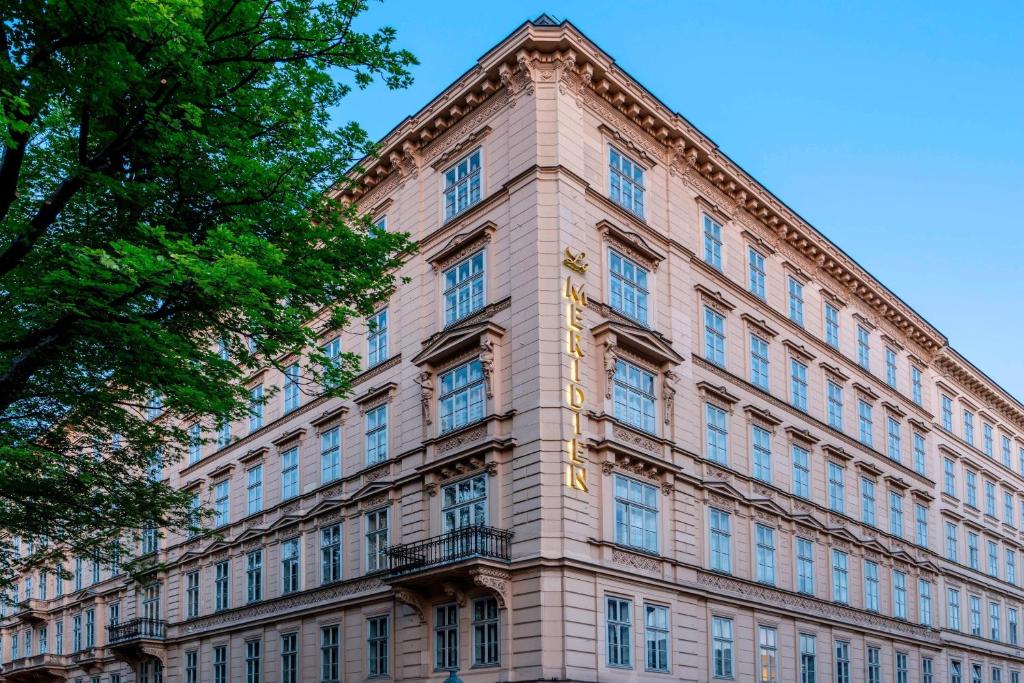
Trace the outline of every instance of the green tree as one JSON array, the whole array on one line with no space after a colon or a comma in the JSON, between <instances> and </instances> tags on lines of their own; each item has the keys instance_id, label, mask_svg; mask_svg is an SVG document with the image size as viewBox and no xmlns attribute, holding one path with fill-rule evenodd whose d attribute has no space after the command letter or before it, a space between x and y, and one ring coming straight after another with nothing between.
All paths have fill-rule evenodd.
<instances>
[{"instance_id":1,"label":"green tree","mask_svg":"<svg viewBox=\"0 0 1024 683\"><path fill-rule=\"evenodd\" d=\"M165 486L159 472L187 446L189 425L201 419L209 427L249 413L249 395L243 381L256 369L300 353L308 389L344 394L359 364L351 353L331 362L318 347L318 331L366 314L395 287L395 269L412 248L407 236L379 231L332 193L373 146L359 125L333 126L329 114L351 90L380 79L391 88L407 87L415 58L394 45L395 32L387 27L361 33L367 7L359 0L6 0L0 34L0 388L0 587L27 564L48 566L63 556L129 556L144 529L154 525L185 531L197 521L188 495ZM11 538L33 544L32 557L14 558Z\"/></svg>"}]
</instances>

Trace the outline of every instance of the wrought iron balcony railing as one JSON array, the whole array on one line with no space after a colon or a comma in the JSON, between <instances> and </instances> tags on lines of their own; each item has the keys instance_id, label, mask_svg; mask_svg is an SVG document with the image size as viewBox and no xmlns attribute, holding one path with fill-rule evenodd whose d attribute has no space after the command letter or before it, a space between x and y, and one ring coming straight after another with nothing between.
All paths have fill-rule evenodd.
<instances>
[{"instance_id":1,"label":"wrought iron balcony railing","mask_svg":"<svg viewBox=\"0 0 1024 683\"><path fill-rule=\"evenodd\" d=\"M138 640L163 640L166 632L166 623L161 620L142 618L137 618L108 627L108 643L112 645Z\"/></svg>"},{"instance_id":2,"label":"wrought iron balcony railing","mask_svg":"<svg viewBox=\"0 0 1024 683\"><path fill-rule=\"evenodd\" d=\"M504 561L510 560L510 543L513 535L511 531L480 525L474 525L457 529L425 540L392 546L384 550L386 558L386 568L382 573L389 576L395 576L454 563L473 558L485 558Z\"/></svg>"}]
</instances>

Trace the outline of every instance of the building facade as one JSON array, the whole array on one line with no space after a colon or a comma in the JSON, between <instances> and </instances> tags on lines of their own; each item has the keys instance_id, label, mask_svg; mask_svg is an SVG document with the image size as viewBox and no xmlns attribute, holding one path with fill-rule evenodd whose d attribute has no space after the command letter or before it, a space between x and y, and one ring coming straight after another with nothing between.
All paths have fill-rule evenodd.
<instances>
[{"instance_id":1,"label":"building facade","mask_svg":"<svg viewBox=\"0 0 1024 683\"><path fill-rule=\"evenodd\" d=\"M464 681L652 681L1021 683L1024 565L1024 406L952 349L944 336L735 164L690 123L654 98L572 25L543 16L520 27L421 111L394 130L348 197L386 229L410 231L421 247L400 272L408 279L370 321L322 340L326 347L363 353L366 367L347 400L319 397L301 381L303 362L251 377L252 391L280 390L264 408L191 450L167 477L215 509L220 539L153 536L143 546L166 566L140 582L80 559L70 562L71 581L44 574L25 576L0 625L1 681L68 680L88 683L365 680L442 681L455 668Z\"/></svg>"}]
</instances>

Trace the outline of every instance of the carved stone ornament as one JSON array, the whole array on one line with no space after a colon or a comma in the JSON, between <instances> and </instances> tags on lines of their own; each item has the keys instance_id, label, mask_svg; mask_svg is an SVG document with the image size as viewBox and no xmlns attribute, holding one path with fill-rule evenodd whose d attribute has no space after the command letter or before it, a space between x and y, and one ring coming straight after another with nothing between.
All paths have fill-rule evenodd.
<instances>
[{"instance_id":1,"label":"carved stone ornament","mask_svg":"<svg viewBox=\"0 0 1024 683\"><path fill-rule=\"evenodd\" d=\"M663 393L662 393L664 405L664 422L667 426L672 424L673 417L674 399L676 394L675 383L678 378L675 373L670 370L665 372L663 379Z\"/></svg>"},{"instance_id":2,"label":"carved stone ornament","mask_svg":"<svg viewBox=\"0 0 1024 683\"><path fill-rule=\"evenodd\" d=\"M446 595L456 603L460 607L464 607L467 601L465 593L457 586L449 581L442 584L442 589Z\"/></svg>"},{"instance_id":3,"label":"carved stone ornament","mask_svg":"<svg viewBox=\"0 0 1024 683\"><path fill-rule=\"evenodd\" d=\"M606 399L611 399L612 395L617 356L616 351L617 345L615 341L609 339L604 342L604 365L606 376Z\"/></svg>"},{"instance_id":4,"label":"carved stone ornament","mask_svg":"<svg viewBox=\"0 0 1024 683\"><path fill-rule=\"evenodd\" d=\"M496 599L499 608L506 608L509 602L511 586L510 575L508 571L486 567L479 567L469 570L475 585L491 592Z\"/></svg>"},{"instance_id":5,"label":"carved stone ornament","mask_svg":"<svg viewBox=\"0 0 1024 683\"><path fill-rule=\"evenodd\" d=\"M625 551L618 548L612 548L612 562L630 567L645 572L658 572L660 568L660 561L654 558Z\"/></svg>"},{"instance_id":6,"label":"carved stone ornament","mask_svg":"<svg viewBox=\"0 0 1024 683\"><path fill-rule=\"evenodd\" d=\"M480 345L479 359L485 387L486 398L493 398L493 384L492 380L493 376L494 356L494 342L489 339L484 339Z\"/></svg>"},{"instance_id":7,"label":"carved stone ornament","mask_svg":"<svg viewBox=\"0 0 1024 683\"><path fill-rule=\"evenodd\" d=\"M425 371L420 373L415 381L419 384L423 427L423 435L425 438L428 434L428 426L432 424L431 419L431 407L434 389L434 385L432 376L430 372Z\"/></svg>"},{"instance_id":8,"label":"carved stone ornament","mask_svg":"<svg viewBox=\"0 0 1024 683\"><path fill-rule=\"evenodd\" d=\"M395 589L395 598L400 601L411 607L418 616L421 624L425 624L427 620L426 615L425 606L422 597L417 593L413 591L405 589Z\"/></svg>"}]
</instances>

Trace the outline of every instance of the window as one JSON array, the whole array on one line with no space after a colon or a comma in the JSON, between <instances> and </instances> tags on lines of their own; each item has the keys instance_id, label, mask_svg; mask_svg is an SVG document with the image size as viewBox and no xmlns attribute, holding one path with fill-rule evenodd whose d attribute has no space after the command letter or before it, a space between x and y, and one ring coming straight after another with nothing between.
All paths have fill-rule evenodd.
<instances>
[{"instance_id":1,"label":"window","mask_svg":"<svg viewBox=\"0 0 1024 683\"><path fill-rule=\"evenodd\" d=\"M486 475L479 475L447 485L442 488L442 504L441 513L443 529L445 533L464 527L481 524L486 525L488 517L487 508Z\"/></svg>"},{"instance_id":2,"label":"window","mask_svg":"<svg viewBox=\"0 0 1024 683\"><path fill-rule=\"evenodd\" d=\"M953 428L953 416L952 399L945 395L941 395L941 415L942 425L944 429L951 432Z\"/></svg>"},{"instance_id":3,"label":"window","mask_svg":"<svg viewBox=\"0 0 1024 683\"><path fill-rule=\"evenodd\" d=\"M870 479L861 477L861 512L862 522L872 526L876 526L876 501L875 492L876 486L874 481Z\"/></svg>"},{"instance_id":4,"label":"window","mask_svg":"<svg viewBox=\"0 0 1024 683\"><path fill-rule=\"evenodd\" d=\"M758 683L778 683L777 648L777 633L775 628L760 626L758 630L759 652L759 659L758 666L759 676Z\"/></svg>"},{"instance_id":5,"label":"window","mask_svg":"<svg viewBox=\"0 0 1024 683\"><path fill-rule=\"evenodd\" d=\"M796 542L797 566L797 588L798 592L810 595L814 595L814 553L813 542L807 539L797 537Z\"/></svg>"},{"instance_id":6,"label":"window","mask_svg":"<svg viewBox=\"0 0 1024 683\"><path fill-rule=\"evenodd\" d=\"M300 541L296 538L284 541L281 545L281 560L282 594L287 594L299 590L300 586Z\"/></svg>"},{"instance_id":7,"label":"window","mask_svg":"<svg viewBox=\"0 0 1024 683\"><path fill-rule=\"evenodd\" d=\"M85 611L85 648L91 648L95 646L95 625L96 627L95 613L95 609L89 609ZM31 643L31 636L26 637L26 647Z\"/></svg>"},{"instance_id":8,"label":"window","mask_svg":"<svg viewBox=\"0 0 1024 683\"><path fill-rule=\"evenodd\" d=\"M864 326L857 325L857 341L858 363L863 369L870 370L870 333Z\"/></svg>"},{"instance_id":9,"label":"window","mask_svg":"<svg viewBox=\"0 0 1024 683\"><path fill-rule=\"evenodd\" d=\"M788 309L789 318L794 322L802 326L804 324L803 307L803 284L793 277L788 277Z\"/></svg>"},{"instance_id":10,"label":"window","mask_svg":"<svg viewBox=\"0 0 1024 683\"><path fill-rule=\"evenodd\" d=\"M264 423L264 394L262 385L258 385L250 390L249 431L251 433L256 431L262 427Z\"/></svg>"},{"instance_id":11,"label":"window","mask_svg":"<svg viewBox=\"0 0 1024 683\"><path fill-rule=\"evenodd\" d=\"M644 169L630 158L622 153L613 146L609 146L609 164L610 196L612 200L640 217L644 217Z\"/></svg>"},{"instance_id":12,"label":"window","mask_svg":"<svg viewBox=\"0 0 1024 683\"><path fill-rule=\"evenodd\" d=\"M658 490L654 487L620 475L615 475L615 543L636 548L653 553L658 553Z\"/></svg>"},{"instance_id":13,"label":"window","mask_svg":"<svg viewBox=\"0 0 1024 683\"><path fill-rule=\"evenodd\" d=\"M946 534L946 558L951 561L958 562L958 550L957 527L953 522L945 522Z\"/></svg>"},{"instance_id":14,"label":"window","mask_svg":"<svg viewBox=\"0 0 1024 683\"><path fill-rule=\"evenodd\" d=\"M916 543L920 546L926 548L928 547L928 529L927 508L920 504L915 504Z\"/></svg>"},{"instance_id":15,"label":"window","mask_svg":"<svg viewBox=\"0 0 1024 683\"><path fill-rule=\"evenodd\" d=\"M806 412L808 408L808 399L807 366L795 359L791 359L791 402L793 406Z\"/></svg>"},{"instance_id":16,"label":"window","mask_svg":"<svg viewBox=\"0 0 1024 683\"><path fill-rule=\"evenodd\" d=\"M487 597L474 600L472 609L473 661L473 666L495 666L500 663L499 611L496 599Z\"/></svg>"},{"instance_id":17,"label":"window","mask_svg":"<svg viewBox=\"0 0 1024 683\"><path fill-rule=\"evenodd\" d=\"M232 430L230 422L225 422L218 425L216 443L218 449L224 448L230 445L231 441L231 436Z\"/></svg>"},{"instance_id":18,"label":"window","mask_svg":"<svg viewBox=\"0 0 1024 683\"><path fill-rule=\"evenodd\" d=\"M833 596L833 600L847 605L849 601L848 588L848 570L847 566L848 560L847 554L841 551L832 550Z\"/></svg>"},{"instance_id":19,"label":"window","mask_svg":"<svg viewBox=\"0 0 1024 683\"><path fill-rule=\"evenodd\" d=\"M926 626L931 626L932 621L931 610L931 582L924 580L919 580L919 598L918 602L919 622Z\"/></svg>"},{"instance_id":20,"label":"window","mask_svg":"<svg viewBox=\"0 0 1024 683\"><path fill-rule=\"evenodd\" d=\"M386 557L383 551L389 546L388 508L368 512L365 517L366 551L366 566L367 572L374 572L386 568Z\"/></svg>"},{"instance_id":21,"label":"window","mask_svg":"<svg viewBox=\"0 0 1024 683\"><path fill-rule=\"evenodd\" d=\"M841 513L845 512L844 498L845 494L844 483L844 470L837 463L828 462L828 472L829 506L831 510Z\"/></svg>"},{"instance_id":22,"label":"window","mask_svg":"<svg viewBox=\"0 0 1024 683\"><path fill-rule=\"evenodd\" d=\"M859 437L860 442L869 447L873 446L873 435L872 406L861 399L858 403Z\"/></svg>"},{"instance_id":23,"label":"window","mask_svg":"<svg viewBox=\"0 0 1024 683\"><path fill-rule=\"evenodd\" d=\"M290 633L281 635L281 683L298 683L297 641L297 633Z\"/></svg>"},{"instance_id":24,"label":"window","mask_svg":"<svg viewBox=\"0 0 1024 683\"><path fill-rule=\"evenodd\" d=\"M320 637L321 683L334 683L340 681L340 628L337 624L320 628L321 639Z\"/></svg>"},{"instance_id":25,"label":"window","mask_svg":"<svg viewBox=\"0 0 1024 683\"><path fill-rule=\"evenodd\" d=\"M993 430L992 426L986 423L983 426L983 449L986 455L991 458L994 457Z\"/></svg>"},{"instance_id":26,"label":"window","mask_svg":"<svg viewBox=\"0 0 1024 683\"><path fill-rule=\"evenodd\" d=\"M909 666L907 653L903 652L896 652L896 683L908 683L909 677Z\"/></svg>"},{"instance_id":27,"label":"window","mask_svg":"<svg viewBox=\"0 0 1024 683\"><path fill-rule=\"evenodd\" d=\"M1008 640L1011 645L1019 645L1018 624L1018 610L1012 607L1007 609Z\"/></svg>"},{"instance_id":28,"label":"window","mask_svg":"<svg viewBox=\"0 0 1024 683\"><path fill-rule=\"evenodd\" d=\"M806 499L810 499L809 471L809 452L800 446L792 445L791 447L793 466L793 494Z\"/></svg>"},{"instance_id":29,"label":"window","mask_svg":"<svg viewBox=\"0 0 1024 683\"><path fill-rule=\"evenodd\" d=\"M765 256L753 248L748 248L748 254L749 280L748 287L750 292L762 299L766 299L766 283Z\"/></svg>"},{"instance_id":30,"label":"window","mask_svg":"<svg viewBox=\"0 0 1024 683\"><path fill-rule=\"evenodd\" d=\"M195 650L190 650L185 653L185 683L198 683L198 652Z\"/></svg>"},{"instance_id":31,"label":"window","mask_svg":"<svg viewBox=\"0 0 1024 683\"><path fill-rule=\"evenodd\" d=\"M342 576L341 551L341 524L336 524L321 529L320 537L321 559L321 583L325 584L341 580Z\"/></svg>"},{"instance_id":32,"label":"window","mask_svg":"<svg viewBox=\"0 0 1024 683\"><path fill-rule=\"evenodd\" d=\"M322 370L325 374L334 369L338 368L341 363L341 341L340 337L335 337L322 346L320 350L325 359ZM324 385L329 387L329 384Z\"/></svg>"},{"instance_id":33,"label":"window","mask_svg":"<svg viewBox=\"0 0 1024 683\"><path fill-rule=\"evenodd\" d=\"M230 568L227 560L215 564L215 610L218 611L228 609L230 605L229 594L230 596L229 586Z\"/></svg>"},{"instance_id":34,"label":"window","mask_svg":"<svg viewBox=\"0 0 1024 683\"><path fill-rule=\"evenodd\" d=\"M143 555L155 553L159 550L159 534L157 528L148 525L143 531L141 547L141 551ZM81 587L76 585L76 589Z\"/></svg>"},{"instance_id":35,"label":"window","mask_svg":"<svg viewBox=\"0 0 1024 683\"><path fill-rule=\"evenodd\" d=\"M980 563L978 543L978 536L976 533L968 531L967 536L968 558L970 567L974 569L980 569Z\"/></svg>"},{"instance_id":36,"label":"window","mask_svg":"<svg viewBox=\"0 0 1024 683\"><path fill-rule=\"evenodd\" d=\"M245 658L246 674L245 683L260 683L261 679L261 641L257 640L254 640L245 642L246 650L246 660Z\"/></svg>"},{"instance_id":37,"label":"window","mask_svg":"<svg viewBox=\"0 0 1024 683\"><path fill-rule=\"evenodd\" d=\"M669 632L668 613L668 607L644 604L644 615L645 667L646 671L659 672L669 672L668 653Z\"/></svg>"},{"instance_id":38,"label":"window","mask_svg":"<svg viewBox=\"0 0 1024 683\"><path fill-rule=\"evenodd\" d=\"M448 325L470 315L483 307L485 302L485 277L484 252L481 250L461 261L444 272L444 322Z\"/></svg>"},{"instance_id":39,"label":"window","mask_svg":"<svg viewBox=\"0 0 1024 683\"><path fill-rule=\"evenodd\" d=\"M899 462L901 458L901 438L899 422L890 417L887 420L887 454L890 459Z\"/></svg>"},{"instance_id":40,"label":"window","mask_svg":"<svg viewBox=\"0 0 1024 683\"><path fill-rule=\"evenodd\" d=\"M1016 555L1014 550L1010 548L1005 549L1006 565L1006 581L1012 584L1016 585Z\"/></svg>"},{"instance_id":41,"label":"window","mask_svg":"<svg viewBox=\"0 0 1024 683\"><path fill-rule=\"evenodd\" d=\"M987 542L988 553L987 558L987 570L990 575L996 577L998 576L998 546L996 542L991 540Z\"/></svg>"},{"instance_id":42,"label":"window","mask_svg":"<svg viewBox=\"0 0 1024 683\"><path fill-rule=\"evenodd\" d=\"M55 624L55 652L53 653L60 655L64 653L63 641L64 629L64 624L63 620L58 620ZM17 658L16 652L14 658ZM15 650L17 649L15 645Z\"/></svg>"},{"instance_id":43,"label":"window","mask_svg":"<svg viewBox=\"0 0 1024 683\"><path fill-rule=\"evenodd\" d=\"M881 655L879 647L867 647L867 683L881 683Z\"/></svg>"},{"instance_id":44,"label":"window","mask_svg":"<svg viewBox=\"0 0 1024 683\"><path fill-rule=\"evenodd\" d=\"M982 635L981 619L981 599L977 596L969 596L969 605L970 623L971 635L980 636Z\"/></svg>"},{"instance_id":45,"label":"window","mask_svg":"<svg viewBox=\"0 0 1024 683\"><path fill-rule=\"evenodd\" d=\"M200 605L199 571L191 571L186 574L186 583L185 598L186 608L185 610L186 618L194 618L199 615Z\"/></svg>"},{"instance_id":46,"label":"window","mask_svg":"<svg viewBox=\"0 0 1024 683\"><path fill-rule=\"evenodd\" d=\"M889 510L890 532L894 535L901 538L903 537L903 495L890 491L889 494Z\"/></svg>"},{"instance_id":47,"label":"window","mask_svg":"<svg viewBox=\"0 0 1024 683\"><path fill-rule=\"evenodd\" d=\"M962 669L961 662L954 660L950 661L950 683L962 683Z\"/></svg>"},{"instance_id":48,"label":"window","mask_svg":"<svg viewBox=\"0 0 1024 683\"><path fill-rule=\"evenodd\" d=\"M712 630L713 644L712 648L713 674L714 678L730 679L734 678L733 622L731 618L713 617Z\"/></svg>"},{"instance_id":49,"label":"window","mask_svg":"<svg viewBox=\"0 0 1024 683\"><path fill-rule=\"evenodd\" d=\"M1000 640L1001 635L1000 632L1001 617L999 604L995 602L990 602L989 605L990 631L990 638L996 641Z\"/></svg>"},{"instance_id":50,"label":"window","mask_svg":"<svg viewBox=\"0 0 1024 683\"><path fill-rule=\"evenodd\" d=\"M258 465L247 470L247 514L253 514L263 509L263 470L262 465Z\"/></svg>"},{"instance_id":51,"label":"window","mask_svg":"<svg viewBox=\"0 0 1024 683\"><path fill-rule=\"evenodd\" d=\"M214 489L215 507L215 525L219 527L228 524L230 520L229 507L229 488L230 484L229 480L224 480L216 483Z\"/></svg>"},{"instance_id":52,"label":"window","mask_svg":"<svg viewBox=\"0 0 1024 683\"><path fill-rule=\"evenodd\" d=\"M715 508L709 508L710 546L710 569L725 573L731 573L731 515Z\"/></svg>"},{"instance_id":53,"label":"window","mask_svg":"<svg viewBox=\"0 0 1024 683\"><path fill-rule=\"evenodd\" d=\"M908 619L907 608L907 597L906 576L903 572L893 571L893 614L896 619Z\"/></svg>"},{"instance_id":54,"label":"window","mask_svg":"<svg viewBox=\"0 0 1024 683\"><path fill-rule=\"evenodd\" d=\"M454 430L481 419L484 411L484 387L482 367L480 360L472 360L442 374L439 407L441 429L442 433Z\"/></svg>"},{"instance_id":55,"label":"window","mask_svg":"<svg viewBox=\"0 0 1024 683\"><path fill-rule=\"evenodd\" d=\"M444 172L444 192L445 220L448 220L481 201L481 162L482 150L477 148L461 159Z\"/></svg>"},{"instance_id":56,"label":"window","mask_svg":"<svg viewBox=\"0 0 1024 683\"><path fill-rule=\"evenodd\" d=\"M835 683L850 683L850 650L849 643L845 641L837 641L835 643Z\"/></svg>"},{"instance_id":57,"label":"window","mask_svg":"<svg viewBox=\"0 0 1024 683\"><path fill-rule=\"evenodd\" d=\"M704 261L716 268L722 270L722 227L718 222L704 213L703 218L704 248Z\"/></svg>"},{"instance_id":58,"label":"window","mask_svg":"<svg viewBox=\"0 0 1024 683\"><path fill-rule=\"evenodd\" d=\"M720 366L725 366L725 324L724 317L709 307L705 307L704 311L705 333L705 359Z\"/></svg>"},{"instance_id":59,"label":"window","mask_svg":"<svg viewBox=\"0 0 1024 683\"><path fill-rule=\"evenodd\" d=\"M1011 446L1009 437L1005 436L1001 436L1001 444L1002 462L1007 468L1011 468Z\"/></svg>"},{"instance_id":60,"label":"window","mask_svg":"<svg viewBox=\"0 0 1024 683\"><path fill-rule=\"evenodd\" d=\"M913 466L915 471L920 474L926 475L926 456L925 441L923 436L915 431L912 436L913 446Z\"/></svg>"},{"instance_id":61,"label":"window","mask_svg":"<svg viewBox=\"0 0 1024 683\"><path fill-rule=\"evenodd\" d=\"M965 410L963 413L963 439L973 446L974 444L974 417L972 412Z\"/></svg>"},{"instance_id":62,"label":"window","mask_svg":"<svg viewBox=\"0 0 1024 683\"><path fill-rule=\"evenodd\" d=\"M982 664L972 664L971 668L972 670L972 683L983 683L982 674Z\"/></svg>"},{"instance_id":63,"label":"window","mask_svg":"<svg viewBox=\"0 0 1024 683\"><path fill-rule=\"evenodd\" d=\"M326 431L321 434L321 483L326 483L340 478L340 427L335 427Z\"/></svg>"},{"instance_id":64,"label":"window","mask_svg":"<svg viewBox=\"0 0 1024 683\"><path fill-rule=\"evenodd\" d=\"M262 550L256 550L247 554L246 572L247 580L247 602L251 603L262 600L262 584L263 555Z\"/></svg>"},{"instance_id":65,"label":"window","mask_svg":"<svg viewBox=\"0 0 1024 683\"><path fill-rule=\"evenodd\" d=\"M215 646L213 650L213 663L214 683L227 683L227 646Z\"/></svg>"},{"instance_id":66,"label":"window","mask_svg":"<svg viewBox=\"0 0 1024 683\"><path fill-rule=\"evenodd\" d=\"M367 359L367 367L375 367L389 358L388 342L388 309L384 308L369 318L367 322L367 342L368 346Z\"/></svg>"},{"instance_id":67,"label":"window","mask_svg":"<svg viewBox=\"0 0 1024 683\"><path fill-rule=\"evenodd\" d=\"M752 427L753 459L753 471L754 477L763 481L770 483L772 479L771 452L771 433L764 429L756 426Z\"/></svg>"},{"instance_id":68,"label":"window","mask_svg":"<svg viewBox=\"0 0 1024 683\"><path fill-rule=\"evenodd\" d=\"M457 669L459 660L458 641L458 606L453 603L435 607L434 631L435 653L434 661L435 670Z\"/></svg>"},{"instance_id":69,"label":"window","mask_svg":"<svg viewBox=\"0 0 1024 683\"><path fill-rule=\"evenodd\" d=\"M188 461L190 465L199 461L202 457L202 429L201 424L197 423L192 425L189 429L188 456Z\"/></svg>"},{"instance_id":70,"label":"window","mask_svg":"<svg viewBox=\"0 0 1024 683\"><path fill-rule=\"evenodd\" d=\"M631 629L631 617L632 603L628 600L619 598L607 597L606 602L607 651L607 666L628 668L632 666L631 655L632 638Z\"/></svg>"},{"instance_id":71,"label":"window","mask_svg":"<svg viewBox=\"0 0 1024 683\"><path fill-rule=\"evenodd\" d=\"M610 303L611 307L629 318L646 326L648 322L648 301L649 297L648 280L648 271L637 263L614 250L610 250Z\"/></svg>"},{"instance_id":72,"label":"window","mask_svg":"<svg viewBox=\"0 0 1024 683\"><path fill-rule=\"evenodd\" d=\"M922 676L922 683L934 683L933 672L933 660L924 656L921 660Z\"/></svg>"},{"instance_id":73,"label":"window","mask_svg":"<svg viewBox=\"0 0 1024 683\"><path fill-rule=\"evenodd\" d=\"M767 391L769 388L769 349L768 342L757 335L751 333L750 338L750 361L751 383Z\"/></svg>"},{"instance_id":74,"label":"window","mask_svg":"<svg viewBox=\"0 0 1024 683\"><path fill-rule=\"evenodd\" d=\"M655 432L655 411L654 378L651 373L630 363L616 359L613 382L614 392L614 413L616 418L649 432Z\"/></svg>"},{"instance_id":75,"label":"window","mask_svg":"<svg viewBox=\"0 0 1024 683\"><path fill-rule=\"evenodd\" d=\"M287 500L297 496L299 492L299 448L296 446L285 451L281 454L282 500Z\"/></svg>"},{"instance_id":76,"label":"window","mask_svg":"<svg viewBox=\"0 0 1024 683\"><path fill-rule=\"evenodd\" d=\"M728 437L726 421L726 412L714 405L706 404L706 434L707 450L706 457L710 460L722 464L727 464L728 454Z\"/></svg>"},{"instance_id":77,"label":"window","mask_svg":"<svg viewBox=\"0 0 1024 683\"><path fill-rule=\"evenodd\" d=\"M294 363L285 368L284 379L284 388L283 392L284 400L284 411L289 412L298 408L301 402L300 384L301 374L301 370L298 363Z\"/></svg>"},{"instance_id":78,"label":"window","mask_svg":"<svg viewBox=\"0 0 1024 683\"><path fill-rule=\"evenodd\" d=\"M955 483L955 464L950 458L944 458L944 492L951 496L956 496Z\"/></svg>"},{"instance_id":79,"label":"window","mask_svg":"<svg viewBox=\"0 0 1024 683\"><path fill-rule=\"evenodd\" d=\"M986 514L993 517L996 517L996 506L995 485L993 482L985 481L986 507Z\"/></svg>"},{"instance_id":80,"label":"window","mask_svg":"<svg viewBox=\"0 0 1024 683\"><path fill-rule=\"evenodd\" d=\"M757 580L762 583L774 585L775 581L775 548L774 529L757 523L755 531L756 545Z\"/></svg>"},{"instance_id":81,"label":"window","mask_svg":"<svg viewBox=\"0 0 1024 683\"><path fill-rule=\"evenodd\" d=\"M914 403L918 405L923 405L922 373L919 368L912 366L911 369L911 396Z\"/></svg>"},{"instance_id":82,"label":"window","mask_svg":"<svg viewBox=\"0 0 1024 683\"><path fill-rule=\"evenodd\" d=\"M865 561L864 566L864 608L870 611L879 612L879 584L878 567L877 563L870 561Z\"/></svg>"},{"instance_id":83,"label":"window","mask_svg":"<svg viewBox=\"0 0 1024 683\"><path fill-rule=\"evenodd\" d=\"M386 460L388 456L388 406L384 404L367 411L365 417L366 431L365 435L367 464L372 465Z\"/></svg>"},{"instance_id":84,"label":"window","mask_svg":"<svg viewBox=\"0 0 1024 683\"><path fill-rule=\"evenodd\" d=\"M838 309L829 303L824 304L825 316L825 342L837 350L839 347L839 318Z\"/></svg>"},{"instance_id":85,"label":"window","mask_svg":"<svg viewBox=\"0 0 1024 683\"><path fill-rule=\"evenodd\" d=\"M829 380L827 383L827 402L828 424L839 431L843 431L843 396L842 387L838 384Z\"/></svg>"},{"instance_id":86,"label":"window","mask_svg":"<svg viewBox=\"0 0 1024 683\"><path fill-rule=\"evenodd\" d=\"M816 670L816 640L815 636L806 634L799 634L799 641L800 671L800 678L799 683L817 683Z\"/></svg>"},{"instance_id":87,"label":"window","mask_svg":"<svg viewBox=\"0 0 1024 683\"><path fill-rule=\"evenodd\" d=\"M897 385L897 361L896 352L892 348L886 347L885 350L885 377L886 383L895 388Z\"/></svg>"},{"instance_id":88,"label":"window","mask_svg":"<svg viewBox=\"0 0 1024 683\"><path fill-rule=\"evenodd\" d=\"M387 676L389 671L389 645L390 637L389 616L383 615L367 619L368 641L368 675L373 676Z\"/></svg>"}]
</instances>

